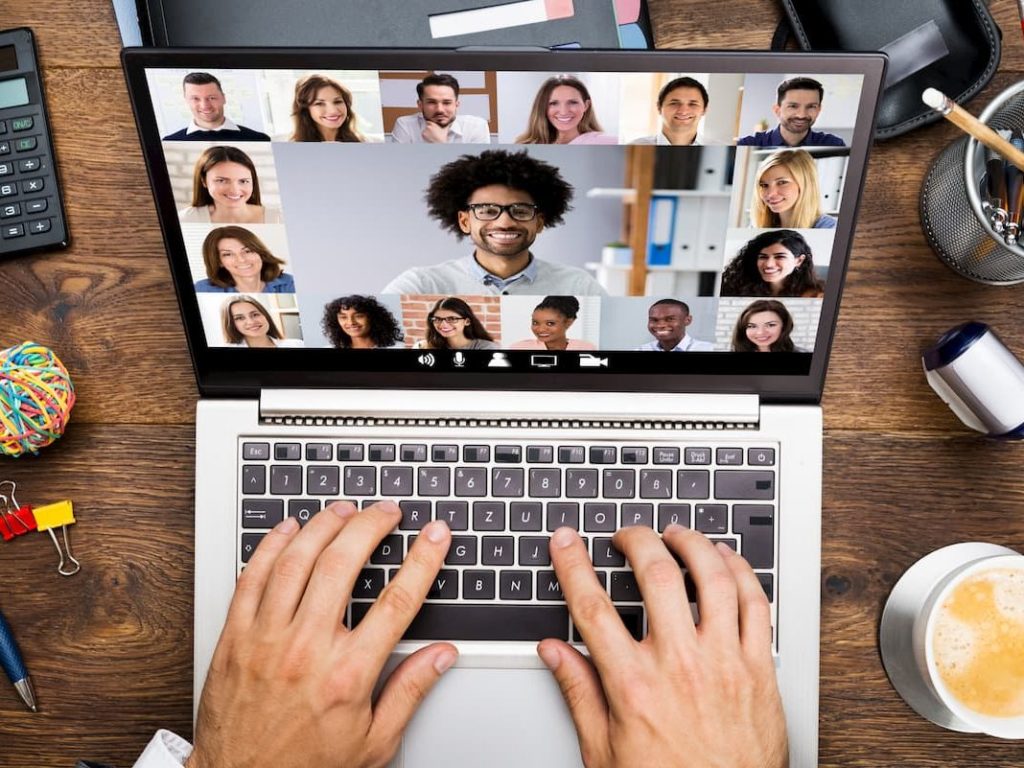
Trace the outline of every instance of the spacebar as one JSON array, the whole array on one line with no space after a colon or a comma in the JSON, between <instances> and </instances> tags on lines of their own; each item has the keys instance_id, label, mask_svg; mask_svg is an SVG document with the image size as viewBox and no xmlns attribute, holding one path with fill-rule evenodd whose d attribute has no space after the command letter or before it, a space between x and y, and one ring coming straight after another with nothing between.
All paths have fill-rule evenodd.
<instances>
[{"instance_id":1,"label":"spacebar","mask_svg":"<svg viewBox=\"0 0 1024 768\"><path fill-rule=\"evenodd\" d=\"M536 641L550 637L568 639L569 615L565 605L519 605L437 604L425 603L404 635L404 640L521 641ZM352 625L356 625L366 614L372 604L352 602Z\"/></svg>"}]
</instances>

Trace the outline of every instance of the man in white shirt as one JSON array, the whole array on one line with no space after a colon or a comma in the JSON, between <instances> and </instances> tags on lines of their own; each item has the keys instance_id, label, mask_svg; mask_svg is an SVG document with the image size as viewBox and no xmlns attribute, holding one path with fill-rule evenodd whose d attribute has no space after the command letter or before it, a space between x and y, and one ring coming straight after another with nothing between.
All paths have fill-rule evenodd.
<instances>
[{"instance_id":1,"label":"man in white shirt","mask_svg":"<svg viewBox=\"0 0 1024 768\"><path fill-rule=\"evenodd\" d=\"M691 351L701 352L714 350L712 343L695 339L686 334L686 328L691 324L693 319L688 306L685 302L673 299L663 299L656 302L649 308L648 323L648 330L655 340L638 347L642 351L686 352Z\"/></svg>"},{"instance_id":2,"label":"man in white shirt","mask_svg":"<svg viewBox=\"0 0 1024 768\"><path fill-rule=\"evenodd\" d=\"M574 192L554 166L531 157L525 151L487 150L478 156L466 155L446 164L431 178L426 197L429 213L460 240L469 235L475 246L473 254L438 264L408 269L386 285L380 293L389 294L486 295L605 295L605 289L583 268L549 262L536 258L529 249L543 229L561 224Z\"/></svg>"},{"instance_id":3,"label":"man in white shirt","mask_svg":"<svg viewBox=\"0 0 1024 768\"><path fill-rule=\"evenodd\" d=\"M417 84L417 106L420 110L419 114L408 115L397 118L391 134L393 141L400 143L490 143L490 133L487 121L479 117L468 115L458 115L460 85L456 78L448 74L431 74Z\"/></svg>"}]
</instances>

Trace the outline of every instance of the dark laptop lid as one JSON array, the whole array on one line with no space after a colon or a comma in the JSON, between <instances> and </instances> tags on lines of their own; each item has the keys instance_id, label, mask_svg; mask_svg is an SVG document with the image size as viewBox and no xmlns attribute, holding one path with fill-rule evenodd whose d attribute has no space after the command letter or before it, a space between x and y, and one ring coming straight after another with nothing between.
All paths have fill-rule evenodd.
<instances>
[{"instance_id":1,"label":"dark laptop lid","mask_svg":"<svg viewBox=\"0 0 1024 768\"><path fill-rule=\"evenodd\" d=\"M756 393L769 400L814 402L820 398L854 228L885 60L882 55L647 51L207 50L129 49L122 56L200 389L206 394L243 395L268 387L388 387Z\"/></svg>"}]
</instances>

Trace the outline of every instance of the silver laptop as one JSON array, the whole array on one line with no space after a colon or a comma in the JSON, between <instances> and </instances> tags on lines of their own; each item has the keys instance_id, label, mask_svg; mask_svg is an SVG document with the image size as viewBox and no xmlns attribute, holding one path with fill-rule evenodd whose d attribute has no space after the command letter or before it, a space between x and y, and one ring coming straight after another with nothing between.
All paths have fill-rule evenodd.
<instances>
[{"instance_id":1,"label":"silver laptop","mask_svg":"<svg viewBox=\"0 0 1024 768\"><path fill-rule=\"evenodd\" d=\"M728 543L749 559L771 601L775 658L795 767L817 764L822 419L819 404L857 212L885 60L879 55L645 51L155 50L126 50L125 69L202 398L197 407L194 687L197 702L238 574L266 531L287 514L304 523L333 499L397 499L404 519L365 565L345 618L350 627L362 618L427 520L445 518L455 538L447 561L394 660L437 638L457 642L461 655L412 722L395 763L401 766L573 766L581 763L575 732L557 687L535 654L535 641L551 635L578 642L547 555L547 538L558 525L576 525L626 626L639 639L646 631L645 609L629 566L609 542L618 526L682 523ZM778 86L795 78L798 84L779 103ZM804 135L800 148L779 147L782 138Z\"/></svg>"}]
</instances>

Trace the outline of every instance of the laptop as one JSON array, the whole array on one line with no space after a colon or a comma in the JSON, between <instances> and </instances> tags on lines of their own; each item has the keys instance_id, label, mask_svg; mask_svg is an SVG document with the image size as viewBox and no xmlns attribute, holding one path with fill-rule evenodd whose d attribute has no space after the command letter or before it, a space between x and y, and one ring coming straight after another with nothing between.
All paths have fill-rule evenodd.
<instances>
[{"instance_id":1,"label":"laptop","mask_svg":"<svg viewBox=\"0 0 1024 768\"><path fill-rule=\"evenodd\" d=\"M126 49L123 62L199 387L196 440L194 692L198 699L238 575L262 536L287 514L304 523L334 499L399 501L403 521L366 562L345 617L349 627L361 620L426 520L443 518L453 530L453 547L423 610L392 657L396 662L428 640L453 640L462 653L410 724L395 766L580 766L576 734L557 687L535 654L536 641L550 635L578 642L545 549L557 525L577 526L629 632L644 637L647 617L632 572L609 540L618 526L685 524L729 544L750 560L772 604L773 649L795 767L817 765L822 420L819 404L849 255L885 64L883 55L669 51ZM806 145L793 149L772 145L773 137L805 133ZM795 78L798 90L777 105L778 84Z\"/></svg>"}]
</instances>

